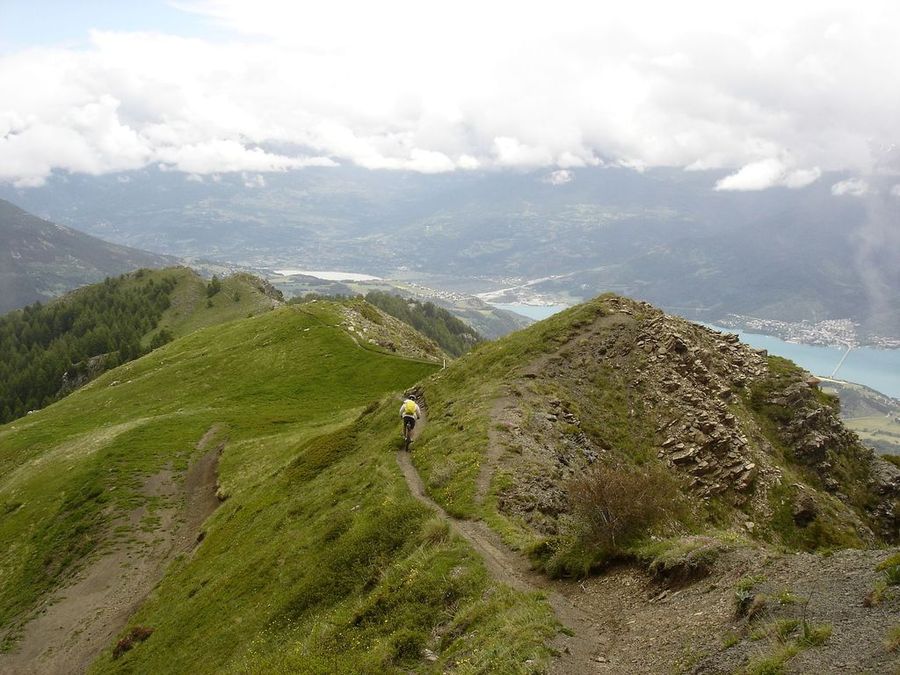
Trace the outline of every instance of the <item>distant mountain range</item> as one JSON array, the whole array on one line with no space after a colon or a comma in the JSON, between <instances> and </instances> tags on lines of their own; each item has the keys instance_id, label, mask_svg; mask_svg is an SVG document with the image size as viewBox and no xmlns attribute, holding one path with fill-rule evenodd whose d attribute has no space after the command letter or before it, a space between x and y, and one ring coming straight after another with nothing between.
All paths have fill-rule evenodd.
<instances>
[{"instance_id":1,"label":"distant mountain range","mask_svg":"<svg viewBox=\"0 0 900 675\"><path fill-rule=\"evenodd\" d=\"M730 314L789 321L849 318L859 323L862 342L869 335L900 336L900 308L894 300L900 293L900 241L895 235L898 198L874 179L867 195L832 195L831 186L847 176L829 173L803 189L776 188L758 192L724 192L713 189L722 172L655 169L643 173L621 168L582 168L566 172L566 182L549 180L547 172L473 172L433 175L340 167L267 174L262 182L237 174L201 178L150 169L117 176L52 178L44 187L25 190L0 185L0 194L42 215L123 244L264 270L286 267L344 270L421 281L428 285L472 294L519 286L514 299L533 295L576 303L608 290L651 301L679 314L714 323Z\"/></svg>"},{"instance_id":2,"label":"distant mountain range","mask_svg":"<svg viewBox=\"0 0 900 675\"><path fill-rule=\"evenodd\" d=\"M34 216L6 201L0 199L0 314L39 301L45 301L77 287L98 281L104 278L144 267L155 268L175 264L175 258L114 244Z\"/></svg>"}]
</instances>

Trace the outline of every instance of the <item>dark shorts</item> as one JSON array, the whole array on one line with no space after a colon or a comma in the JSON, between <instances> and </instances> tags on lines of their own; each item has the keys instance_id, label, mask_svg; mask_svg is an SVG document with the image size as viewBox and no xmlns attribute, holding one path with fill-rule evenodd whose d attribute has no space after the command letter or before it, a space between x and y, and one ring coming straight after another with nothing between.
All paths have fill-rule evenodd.
<instances>
[{"instance_id":1,"label":"dark shorts","mask_svg":"<svg viewBox=\"0 0 900 675\"><path fill-rule=\"evenodd\" d=\"M416 423L416 420L414 416L404 416L403 418L404 426L408 425L410 429L413 429Z\"/></svg>"}]
</instances>

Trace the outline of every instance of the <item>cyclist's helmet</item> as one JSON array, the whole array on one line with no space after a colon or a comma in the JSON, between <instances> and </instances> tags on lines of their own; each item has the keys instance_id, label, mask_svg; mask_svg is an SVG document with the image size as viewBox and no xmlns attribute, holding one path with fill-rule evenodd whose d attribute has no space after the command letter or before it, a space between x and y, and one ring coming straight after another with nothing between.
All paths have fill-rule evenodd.
<instances>
[{"instance_id":1,"label":"cyclist's helmet","mask_svg":"<svg viewBox=\"0 0 900 675\"><path fill-rule=\"evenodd\" d=\"M416 401L416 399L415 395L411 394L407 396L408 399L412 401Z\"/></svg>"}]
</instances>

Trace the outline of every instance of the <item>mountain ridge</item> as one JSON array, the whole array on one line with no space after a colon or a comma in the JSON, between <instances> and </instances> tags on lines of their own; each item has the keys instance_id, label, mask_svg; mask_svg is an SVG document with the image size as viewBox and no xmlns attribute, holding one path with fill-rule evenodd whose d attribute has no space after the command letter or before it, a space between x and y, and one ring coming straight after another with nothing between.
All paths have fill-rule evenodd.
<instances>
[{"instance_id":1,"label":"mountain ridge","mask_svg":"<svg viewBox=\"0 0 900 675\"><path fill-rule=\"evenodd\" d=\"M163 267L172 265L176 258L113 244L63 225L56 224L32 215L9 202L0 199L0 278L0 314L40 301L47 301L79 286L100 281L105 277L119 274L143 267Z\"/></svg>"}]
</instances>

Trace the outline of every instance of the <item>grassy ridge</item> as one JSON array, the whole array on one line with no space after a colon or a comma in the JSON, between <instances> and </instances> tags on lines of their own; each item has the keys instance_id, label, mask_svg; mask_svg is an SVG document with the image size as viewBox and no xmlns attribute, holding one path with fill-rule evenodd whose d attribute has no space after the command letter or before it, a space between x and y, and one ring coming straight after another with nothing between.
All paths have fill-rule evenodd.
<instances>
[{"instance_id":1,"label":"grassy ridge","mask_svg":"<svg viewBox=\"0 0 900 675\"><path fill-rule=\"evenodd\" d=\"M195 443L215 424L228 441L219 465L221 491L229 497L207 524L207 537L193 556L177 560L133 622L154 627L152 637L115 661L107 651L94 665L98 672L250 672L380 672L421 666L421 648L427 645L463 672L525 672L524 659L546 657L542 642L555 630L551 611L543 600L492 586L480 561L409 495L392 455L398 437L392 392L408 386L434 370L434 366L364 349L339 328L341 313L332 305L317 303L315 307L284 308L256 317L194 332L103 376L57 404L0 429L0 538L9 544L0 553L0 630L10 638L39 597L64 581L93 553L117 540L109 525L140 502L142 480L169 465L182 472L196 453Z\"/></svg>"},{"instance_id":2,"label":"grassy ridge","mask_svg":"<svg viewBox=\"0 0 900 675\"><path fill-rule=\"evenodd\" d=\"M529 672L523 661L547 655L541 644L553 631L552 613L541 599L492 586L479 559L409 495L392 455L397 433L392 400L346 426L300 445L293 460L263 485L225 503L209 523L207 538L193 561L174 569L132 623L154 627L153 638L117 662L103 656L95 665L95 672L158 672L162 671L324 673L386 672L423 666L421 651L427 646L440 655L440 665L456 664L461 672Z\"/></svg>"},{"instance_id":3,"label":"grassy ridge","mask_svg":"<svg viewBox=\"0 0 900 675\"><path fill-rule=\"evenodd\" d=\"M5 357L0 363L0 422L5 422L50 404L104 371L132 360L176 337L185 335L200 328L223 323L271 309L276 302L259 279L246 274L233 275L220 283L218 292L208 298L206 282L189 268L170 268L163 270L140 270L79 289L44 306L39 303L0 318L0 352Z\"/></svg>"}]
</instances>

